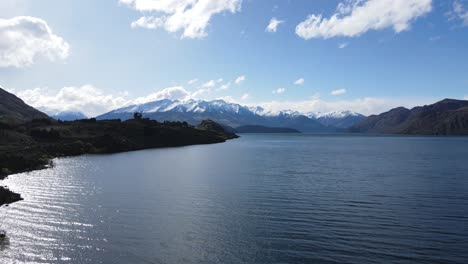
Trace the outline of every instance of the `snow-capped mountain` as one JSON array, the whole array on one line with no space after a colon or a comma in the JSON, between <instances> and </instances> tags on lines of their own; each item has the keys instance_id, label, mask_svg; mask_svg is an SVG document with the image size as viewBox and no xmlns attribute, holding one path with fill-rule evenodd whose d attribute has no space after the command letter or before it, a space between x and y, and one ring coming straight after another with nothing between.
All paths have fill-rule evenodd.
<instances>
[{"instance_id":1,"label":"snow-capped mountain","mask_svg":"<svg viewBox=\"0 0 468 264\"><path fill-rule=\"evenodd\" d=\"M360 121L365 118L365 116L356 112L350 111L336 111L332 112L325 113L317 112L311 112L306 114L309 118L314 119L318 121L322 124L326 126L331 126L339 128L347 128L352 126L356 124Z\"/></svg>"},{"instance_id":2,"label":"snow-capped mountain","mask_svg":"<svg viewBox=\"0 0 468 264\"><path fill-rule=\"evenodd\" d=\"M84 114L82 112L76 111L61 111L59 110L46 107L38 107L39 110L42 111L51 117L57 120L66 121L71 121L83 119L87 119L88 117Z\"/></svg>"},{"instance_id":3,"label":"snow-capped mountain","mask_svg":"<svg viewBox=\"0 0 468 264\"><path fill-rule=\"evenodd\" d=\"M83 119L87 119L88 117L82 113L81 112L69 111L63 111L59 112L54 115L52 115L53 118L57 120L67 121L71 121Z\"/></svg>"},{"instance_id":4,"label":"snow-capped mountain","mask_svg":"<svg viewBox=\"0 0 468 264\"><path fill-rule=\"evenodd\" d=\"M133 118L135 112L143 113L143 117L161 121L168 120L181 121L185 121L191 124L196 124L205 119L211 119L227 126L236 127L246 125L259 125L273 127L284 127L293 128L303 132L329 132L336 131L335 127L322 124L322 120L328 120L332 118L339 119L341 114L341 118L348 118L356 114L351 112L336 114L329 113L330 116L320 114L314 115L310 113L306 115L297 111L292 111L288 110L275 112L266 110L261 107L248 107L233 103L229 103L222 100L207 101L199 100L192 100L184 101L164 99L164 100L129 106L117 109L97 117L97 119L120 119L124 120Z\"/></svg>"},{"instance_id":5,"label":"snow-capped mountain","mask_svg":"<svg viewBox=\"0 0 468 264\"><path fill-rule=\"evenodd\" d=\"M185 101L173 100L165 99L163 100L157 101L139 105L134 105L118 109L110 112L111 113L131 113L140 112L144 114L160 112L167 112L190 113L237 113L235 114L251 113L252 111L247 107L236 104L228 103L222 100L206 101L191 100Z\"/></svg>"},{"instance_id":6,"label":"snow-capped mountain","mask_svg":"<svg viewBox=\"0 0 468 264\"><path fill-rule=\"evenodd\" d=\"M356 112L350 111L334 111L332 112L310 112L305 115L309 117L310 118L318 119L321 118L342 118L352 116L362 116L362 115Z\"/></svg>"}]
</instances>

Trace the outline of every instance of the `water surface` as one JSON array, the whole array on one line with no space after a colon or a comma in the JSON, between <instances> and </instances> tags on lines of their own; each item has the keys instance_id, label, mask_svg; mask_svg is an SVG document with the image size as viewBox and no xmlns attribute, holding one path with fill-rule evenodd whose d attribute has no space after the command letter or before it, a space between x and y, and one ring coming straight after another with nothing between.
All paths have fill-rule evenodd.
<instances>
[{"instance_id":1,"label":"water surface","mask_svg":"<svg viewBox=\"0 0 468 264\"><path fill-rule=\"evenodd\" d=\"M239 139L222 144L142 151L109 155L90 155L71 158L55 159L55 168L12 176L1 184L21 193L25 200L0 209L0 228L8 230L8 240L0 243L0 263L258 263L468 263L468 137L376 137L293 135L244 135Z\"/></svg>"}]
</instances>

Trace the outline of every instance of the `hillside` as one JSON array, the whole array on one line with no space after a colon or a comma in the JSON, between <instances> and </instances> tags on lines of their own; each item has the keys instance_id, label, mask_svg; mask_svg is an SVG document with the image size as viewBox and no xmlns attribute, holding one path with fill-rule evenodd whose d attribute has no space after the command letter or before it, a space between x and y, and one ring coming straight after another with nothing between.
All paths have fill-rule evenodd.
<instances>
[{"instance_id":1,"label":"hillside","mask_svg":"<svg viewBox=\"0 0 468 264\"><path fill-rule=\"evenodd\" d=\"M463 100L445 99L435 104L407 109L403 107L396 108L382 114L369 116L354 126L350 128L350 132L364 133L408 134L433 135L468 135L468 101Z\"/></svg>"},{"instance_id":2,"label":"hillside","mask_svg":"<svg viewBox=\"0 0 468 264\"><path fill-rule=\"evenodd\" d=\"M43 119L41 118L49 119L49 116L26 104L20 99L14 95L0 88L0 123L22 123L30 121L33 119Z\"/></svg>"}]
</instances>

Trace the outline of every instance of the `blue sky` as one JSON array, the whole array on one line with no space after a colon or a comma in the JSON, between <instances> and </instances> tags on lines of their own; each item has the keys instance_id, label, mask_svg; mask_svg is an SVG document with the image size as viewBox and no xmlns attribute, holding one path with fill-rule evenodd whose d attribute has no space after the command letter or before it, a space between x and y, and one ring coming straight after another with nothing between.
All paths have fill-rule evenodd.
<instances>
[{"instance_id":1,"label":"blue sky","mask_svg":"<svg viewBox=\"0 0 468 264\"><path fill-rule=\"evenodd\" d=\"M65 110L80 110L92 116L119 106L164 98L222 99L249 105L259 104L274 109L289 109L308 111L354 110L365 114L378 113L400 105L408 107L432 102L446 97L464 99L468 94L468 1L464 0L318 0L310 1L288 0L119 0L40 0L0 0L0 59L0 85L18 95L33 106ZM176 11L170 3L179 3L185 11ZM266 30L273 17L280 22ZM19 37L12 37L15 30L21 33ZM236 83L236 79L243 76L245 80Z\"/></svg>"}]
</instances>

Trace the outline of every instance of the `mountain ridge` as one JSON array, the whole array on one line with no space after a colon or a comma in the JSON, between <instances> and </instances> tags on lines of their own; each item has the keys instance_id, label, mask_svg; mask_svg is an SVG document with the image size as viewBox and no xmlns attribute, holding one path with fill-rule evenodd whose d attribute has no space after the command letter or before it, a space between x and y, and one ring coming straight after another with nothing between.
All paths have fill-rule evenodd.
<instances>
[{"instance_id":1,"label":"mountain ridge","mask_svg":"<svg viewBox=\"0 0 468 264\"><path fill-rule=\"evenodd\" d=\"M232 127L236 127L248 125L256 125L268 127L285 127L298 130L302 132L337 132L339 129L347 127L346 123L339 125L339 122L347 118L346 122L352 125L361 120L365 116L349 111L329 113L318 118L296 111L287 110L274 112L266 110L260 106L252 107L244 106L219 100L208 101L191 99L186 101L164 99L143 104L128 106L113 110L97 117L98 120L103 119L120 119L125 120L131 118L136 111L142 113L144 117L156 120L186 121L191 124L195 124L205 119L211 119L224 125Z\"/></svg>"},{"instance_id":2,"label":"mountain ridge","mask_svg":"<svg viewBox=\"0 0 468 264\"><path fill-rule=\"evenodd\" d=\"M349 129L351 132L364 133L408 134L435 135L468 135L468 100L445 99L430 105L418 106L411 109L403 107L398 107L378 115L371 115Z\"/></svg>"}]
</instances>

